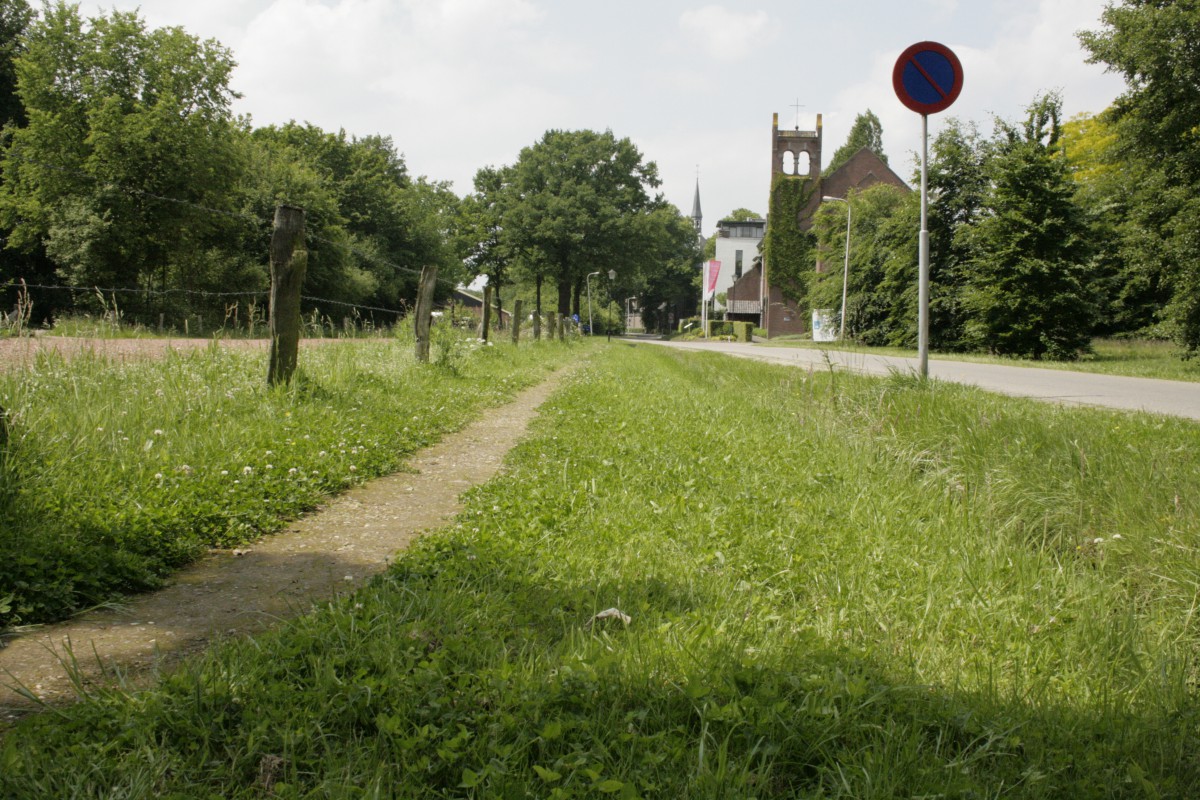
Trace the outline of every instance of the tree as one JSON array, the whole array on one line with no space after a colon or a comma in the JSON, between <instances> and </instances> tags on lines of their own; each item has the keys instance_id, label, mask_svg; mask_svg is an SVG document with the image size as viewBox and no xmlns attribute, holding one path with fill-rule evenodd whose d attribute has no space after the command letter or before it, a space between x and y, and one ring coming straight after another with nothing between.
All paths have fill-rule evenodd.
<instances>
[{"instance_id":1,"label":"tree","mask_svg":"<svg viewBox=\"0 0 1200 800\"><path fill-rule=\"evenodd\" d=\"M1200 52L1194 44L1200 39L1200 7L1194 2L1151 2L1147 0L1128 0L1109 4L1102 15L1103 29L1079 34L1094 63L1104 63L1125 77L1127 89L1110 110L1110 121L1118 128L1118 151L1126 169L1136 177L1126 223L1122 226L1123 250L1130 276L1139 282L1133 294L1153 303L1161 291L1171 296L1165 312L1188 356L1200 352L1200 130L1195 125L1200 116Z\"/></svg>"},{"instance_id":2,"label":"tree","mask_svg":"<svg viewBox=\"0 0 1200 800\"><path fill-rule=\"evenodd\" d=\"M207 250L229 226L228 205L241 170L230 108L234 95L227 84L234 64L227 50L213 41L201 42L178 28L148 30L137 14L116 12L84 23L75 6L48 5L41 19L29 27L25 51L16 59L17 90L28 116L28 125L14 130L3 160L4 182L0 190L0 222L12 229L7 245L31 253L43 244L61 279L75 285L160 290L181 286L188 254ZM145 315L165 309L162 295L158 299L131 297L126 306Z\"/></svg>"},{"instance_id":3,"label":"tree","mask_svg":"<svg viewBox=\"0 0 1200 800\"><path fill-rule=\"evenodd\" d=\"M0 127L12 123L18 125L23 124L25 119L24 108L17 94L17 85L15 61L23 51L23 36L33 21L34 14L26 0L5 0L0 6Z\"/></svg>"},{"instance_id":4,"label":"tree","mask_svg":"<svg viewBox=\"0 0 1200 800\"><path fill-rule=\"evenodd\" d=\"M864 113L857 115L846 142L836 150L823 174L827 177L844 164L856 153L865 147L875 153L886 165L887 159L883 149L882 136L882 125L878 117L869 109Z\"/></svg>"},{"instance_id":5,"label":"tree","mask_svg":"<svg viewBox=\"0 0 1200 800\"><path fill-rule=\"evenodd\" d=\"M441 286L453 285L464 271L448 240L457 220L457 197L443 184L411 178L390 137L374 135L355 137L341 130L333 134L310 124L291 123L257 129L250 135L266 170L254 181L251 214L267 214L276 202L289 202L304 207L308 213L310 265L306 283L309 293L332 301L398 309L414 303L420 269L427 264L438 266ZM338 306L339 316L347 310ZM333 306L322 310L334 313Z\"/></svg>"},{"instance_id":6,"label":"tree","mask_svg":"<svg viewBox=\"0 0 1200 800\"><path fill-rule=\"evenodd\" d=\"M523 149L514 165L504 205L503 228L507 246L518 252L536 280L549 279L558 287L557 313L570 314L574 296L576 306L588 272L607 272L633 261L646 242L636 234L635 221L653 207L647 190L659 186L656 164L642 161L642 155L629 139L618 139L610 132L549 130L538 143Z\"/></svg>"},{"instance_id":7,"label":"tree","mask_svg":"<svg viewBox=\"0 0 1200 800\"><path fill-rule=\"evenodd\" d=\"M889 223L910 193L891 185L881 184L849 195L847 199L851 205L850 260L847 280L846 329L848 336L864 343L874 345L893 344L895 328L904 326L902 299L908 295L906 290L896 297L895 288L888 283L886 270L895 245L889 236L892 229ZM813 230L820 258L827 266L825 272L811 272L810 302L814 307L840 309L843 277L847 213L846 203L824 203L814 216Z\"/></svg>"},{"instance_id":8,"label":"tree","mask_svg":"<svg viewBox=\"0 0 1200 800\"><path fill-rule=\"evenodd\" d=\"M945 351L962 351L968 346L965 336L966 311L962 302L971 256L968 233L981 217L988 180L986 169L990 156L990 145L980 135L974 124L951 119L933 141L928 171L929 192L932 198L929 209L930 257L930 344L933 349ZM915 300L912 321L913 343L916 339ZM916 292L915 258L909 258L914 270L912 285ZM914 235L911 248L919 246Z\"/></svg>"},{"instance_id":9,"label":"tree","mask_svg":"<svg viewBox=\"0 0 1200 800\"><path fill-rule=\"evenodd\" d=\"M1075 203L1066 160L1061 151L1059 118L1062 100L1051 93L1030 105L1028 118L1021 128L998 120L996 148L986 172L990 184L984 198L983 215L972 227L968 239L972 254L962 302L967 313L966 336L974 345L998 354L1035 358L1074 359L1089 346L1093 320L1093 299L1086 288L1087 230L1081 211Z\"/></svg>"}]
</instances>

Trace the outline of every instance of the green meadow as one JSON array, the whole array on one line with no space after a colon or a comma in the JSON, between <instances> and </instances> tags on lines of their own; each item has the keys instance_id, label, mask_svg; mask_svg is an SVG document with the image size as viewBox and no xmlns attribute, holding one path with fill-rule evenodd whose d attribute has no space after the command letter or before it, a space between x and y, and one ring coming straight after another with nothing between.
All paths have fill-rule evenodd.
<instances>
[{"instance_id":1,"label":"green meadow","mask_svg":"<svg viewBox=\"0 0 1200 800\"><path fill-rule=\"evenodd\" d=\"M303 350L298 378L287 389L266 387L266 354L220 348L168 353L168 358L116 362L97 356L68 360L50 353L27 369L0 372L0 407L6 410L7 434L0 470L0 614L0 628L55 620L130 592L156 587L166 575L211 547L232 547L271 531L350 485L397 470L411 453L463 425L483 408L509 401L519 389L538 382L575 355L570 345L543 341L531 347L485 346L447 330L440 330L432 364L416 364L410 331L391 339L328 342Z\"/></svg>"},{"instance_id":2,"label":"green meadow","mask_svg":"<svg viewBox=\"0 0 1200 800\"><path fill-rule=\"evenodd\" d=\"M423 538L371 584L260 637L221 643L144 690L95 689L75 705L29 717L0 740L0 797L314 798L769 798L1189 798L1200 793L1200 703L1197 698L1200 590L1200 426L1146 415L1051 406L908 377L874 379L615 343L570 349L586 362L549 401L500 477L470 492L457 523ZM403 415L382 411L352 422L373 453L375 437L416 423L450 401L439 399ZM269 445L231 431L205 469L239 469ZM464 356L466 372L481 358L504 364L509 383L526 383L546 371L498 350ZM244 401L247 417L298 415L299 391ZM318 400L290 437L334 424ZM346 355L348 386L380 380ZM85 441L107 418L81 423L73 441ZM148 415L136 435L150 437L161 416ZM174 458L143 470L150 483ZM342 430L323 439L357 443ZM186 439L212 430L198 422Z\"/></svg>"}]
</instances>

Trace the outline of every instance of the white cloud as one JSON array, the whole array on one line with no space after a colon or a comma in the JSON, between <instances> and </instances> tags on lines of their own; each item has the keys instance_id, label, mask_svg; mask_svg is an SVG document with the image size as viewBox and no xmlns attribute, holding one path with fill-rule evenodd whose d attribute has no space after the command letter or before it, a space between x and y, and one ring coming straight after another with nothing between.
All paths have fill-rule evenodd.
<instances>
[{"instance_id":1,"label":"white cloud","mask_svg":"<svg viewBox=\"0 0 1200 800\"><path fill-rule=\"evenodd\" d=\"M724 61L736 61L745 57L764 42L776 38L766 11L745 12L733 11L717 5L709 5L701 8L682 12L679 22L680 28L693 42L699 45L712 57Z\"/></svg>"}]
</instances>

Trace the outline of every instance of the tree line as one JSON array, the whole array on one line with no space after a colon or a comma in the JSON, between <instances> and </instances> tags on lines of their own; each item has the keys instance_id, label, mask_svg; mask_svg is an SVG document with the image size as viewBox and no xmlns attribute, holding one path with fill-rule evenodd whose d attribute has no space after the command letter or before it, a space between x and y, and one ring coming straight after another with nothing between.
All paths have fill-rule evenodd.
<instances>
[{"instance_id":1,"label":"tree line","mask_svg":"<svg viewBox=\"0 0 1200 800\"><path fill-rule=\"evenodd\" d=\"M1054 92L1034 99L1021 121L997 119L989 136L972 123L951 119L931 144L929 169L931 262L931 348L944 351L978 350L1031 358L1072 359L1086 352L1093 336L1129 335L1174 340L1188 358L1200 349L1200 135L1195 124L1200 115L1200 10L1194 3L1127 0L1107 7L1098 30L1079 34L1092 59L1125 75L1128 89L1103 113L1062 120L1062 98ZM920 196L881 186L852 194L849 294L845 310L848 334L868 345L914 346L916 341L916 259ZM819 209L808 243L807 259L840 266L846 237L846 205L829 203ZM815 307L840 308L842 270L830 268L794 283L795 298ZM880 142L878 120L869 111L855 123L853 148Z\"/></svg>"},{"instance_id":2,"label":"tree line","mask_svg":"<svg viewBox=\"0 0 1200 800\"><path fill-rule=\"evenodd\" d=\"M58 2L35 12L25 0L8 0L0 6L0 113L4 128L0 164L0 267L6 283L18 279L36 287L77 287L81 290L30 289L39 320L86 311L99 300L92 287L119 292L125 316L139 322L225 312L232 298L261 296L267 287L266 257L274 208L283 203L306 209L308 262L306 305L322 313L340 305L403 311L414 301L421 267L437 266L441 294L484 273L495 287L519 281L552 288L554 311L578 311L580 292L590 272L617 269L619 285L604 288L653 296L657 305L684 296L698 254L686 220L654 191L658 172L627 139L590 131L552 131L522 152L515 165L479 169L472 194L459 198L446 183L412 175L391 137L326 131L305 122L257 127L232 113L234 54L215 40L201 40L178 27L150 29L136 12L116 12L85 20L77 7Z\"/></svg>"}]
</instances>

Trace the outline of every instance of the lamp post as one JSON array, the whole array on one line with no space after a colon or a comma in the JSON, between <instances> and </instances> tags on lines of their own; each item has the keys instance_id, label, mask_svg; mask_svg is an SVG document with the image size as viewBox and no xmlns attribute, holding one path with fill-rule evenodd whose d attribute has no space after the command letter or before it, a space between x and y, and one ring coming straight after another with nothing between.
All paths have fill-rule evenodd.
<instances>
[{"instance_id":1,"label":"lamp post","mask_svg":"<svg viewBox=\"0 0 1200 800\"><path fill-rule=\"evenodd\" d=\"M589 273L586 277L588 301L589 334L589 336L594 335L594 331L592 311L592 296L590 286L590 277L597 275L601 275L599 271Z\"/></svg>"},{"instance_id":2,"label":"lamp post","mask_svg":"<svg viewBox=\"0 0 1200 800\"><path fill-rule=\"evenodd\" d=\"M612 293L612 285L616 278L616 271L613 269L608 270L609 286L609 291L608 293L611 300ZM606 335L607 341L611 342L611 326L606 323Z\"/></svg>"},{"instance_id":3,"label":"lamp post","mask_svg":"<svg viewBox=\"0 0 1200 800\"><path fill-rule=\"evenodd\" d=\"M848 199L829 196L823 196L822 201L844 202L847 206L847 222L845 242L844 268L841 307L839 341L844 341L845 333L845 323L847 299L848 276L850 249L850 238L852 211L852 205Z\"/></svg>"}]
</instances>

